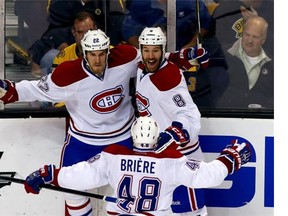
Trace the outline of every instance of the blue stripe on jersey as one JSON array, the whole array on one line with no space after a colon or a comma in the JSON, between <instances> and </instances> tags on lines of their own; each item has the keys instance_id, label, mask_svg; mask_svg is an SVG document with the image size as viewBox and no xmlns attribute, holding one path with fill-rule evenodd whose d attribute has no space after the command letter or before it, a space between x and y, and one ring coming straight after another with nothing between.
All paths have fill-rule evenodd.
<instances>
[{"instance_id":1,"label":"blue stripe on jersey","mask_svg":"<svg viewBox=\"0 0 288 216\"><path fill-rule=\"evenodd\" d=\"M128 128L124 131L120 133L114 135L106 136L98 136L85 134L77 132L70 127L71 131L75 134L83 137L97 139L105 139L114 138L122 135L123 134L127 133L130 129L130 127Z\"/></svg>"},{"instance_id":2,"label":"blue stripe on jersey","mask_svg":"<svg viewBox=\"0 0 288 216\"><path fill-rule=\"evenodd\" d=\"M69 129L75 134L83 137L95 139L105 139L114 138L122 135L128 132L131 128L132 123L135 121L135 116L133 115L122 128L119 129L119 130L108 133L96 134L98 133L91 133L83 131L79 131L75 126L72 119L70 121L70 125Z\"/></svg>"}]
</instances>

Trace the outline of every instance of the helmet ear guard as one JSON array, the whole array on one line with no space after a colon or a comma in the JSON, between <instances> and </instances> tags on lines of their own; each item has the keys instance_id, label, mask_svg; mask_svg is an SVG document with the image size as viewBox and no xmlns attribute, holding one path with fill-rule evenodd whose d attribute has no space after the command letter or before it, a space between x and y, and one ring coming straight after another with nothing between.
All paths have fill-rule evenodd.
<instances>
[{"instance_id":1,"label":"helmet ear guard","mask_svg":"<svg viewBox=\"0 0 288 216\"><path fill-rule=\"evenodd\" d=\"M102 30L98 29L96 30L90 30L86 33L81 41L81 46L83 51L84 59L86 56L86 51L105 50L107 49L108 50L107 54L109 54L110 39Z\"/></svg>"},{"instance_id":2,"label":"helmet ear guard","mask_svg":"<svg viewBox=\"0 0 288 216\"><path fill-rule=\"evenodd\" d=\"M160 130L158 125L155 120L151 117L141 117L137 118L133 124L132 123L131 131L133 142L134 148L142 150L152 150L156 148L157 147L157 143L159 136L159 132Z\"/></svg>"}]
</instances>

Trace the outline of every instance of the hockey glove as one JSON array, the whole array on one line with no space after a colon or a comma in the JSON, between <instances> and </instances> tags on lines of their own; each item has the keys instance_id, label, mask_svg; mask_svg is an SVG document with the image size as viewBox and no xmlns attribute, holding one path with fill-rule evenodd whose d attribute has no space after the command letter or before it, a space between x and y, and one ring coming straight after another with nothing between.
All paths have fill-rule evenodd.
<instances>
[{"instance_id":1,"label":"hockey glove","mask_svg":"<svg viewBox=\"0 0 288 216\"><path fill-rule=\"evenodd\" d=\"M26 179L24 185L24 187L27 193L39 194L41 187L42 186L46 184L53 184L58 186L57 180L58 170L55 170L55 165L45 165L45 166L34 172L29 175Z\"/></svg>"},{"instance_id":2,"label":"hockey glove","mask_svg":"<svg viewBox=\"0 0 288 216\"><path fill-rule=\"evenodd\" d=\"M177 144L175 149L180 145L182 148L190 142L190 137L188 132L185 128L184 130L183 127L182 123L175 121L173 121L171 126L166 129L165 131L160 133L157 147L156 148L156 153L160 153L173 143L175 143Z\"/></svg>"},{"instance_id":3,"label":"hockey glove","mask_svg":"<svg viewBox=\"0 0 288 216\"><path fill-rule=\"evenodd\" d=\"M0 100L4 102L4 104L11 103L18 101L18 94L16 90L15 85L14 83L8 80L1 80L0 78Z\"/></svg>"},{"instance_id":4,"label":"hockey glove","mask_svg":"<svg viewBox=\"0 0 288 216\"><path fill-rule=\"evenodd\" d=\"M251 155L251 151L249 146L247 145L249 144L244 143L240 144L236 142L239 140L232 141L232 143L234 144L226 146L226 148L222 151L220 155L217 159L224 163L226 165L229 174L233 174L236 171L240 169L242 165L247 163L250 159Z\"/></svg>"},{"instance_id":5,"label":"hockey glove","mask_svg":"<svg viewBox=\"0 0 288 216\"><path fill-rule=\"evenodd\" d=\"M179 52L183 52L183 54L187 59L189 62L189 63L193 65L193 61L194 63L196 59L198 63L203 70L209 66L209 55L207 51L203 48L201 47L197 49L197 47L192 47L190 48L183 49Z\"/></svg>"}]
</instances>

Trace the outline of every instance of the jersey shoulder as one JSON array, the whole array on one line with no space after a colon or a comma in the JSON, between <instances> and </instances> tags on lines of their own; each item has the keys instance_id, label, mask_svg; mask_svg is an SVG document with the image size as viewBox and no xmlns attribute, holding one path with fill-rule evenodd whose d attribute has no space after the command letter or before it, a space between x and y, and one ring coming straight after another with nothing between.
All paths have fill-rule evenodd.
<instances>
[{"instance_id":1,"label":"jersey shoulder","mask_svg":"<svg viewBox=\"0 0 288 216\"><path fill-rule=\"evenodd\" d=\"M108 62L108 66L109 68L119 66L128 63L132 61L136 58L138 54L138 50L134 47L129 45L125 45L118 45L111 49L110 52Z\"/></svg>"},{"instance_id":2,"label":"jersey shoulder","mask_svg":"<svg viewBox=\"0 0 288 216\"><path fill-rule=\"evenodd\" d=\"M104 149L105 152L116 155L117 154L129 155L133 154L133 150L132 150L125 146L117 144L112 144L114 145L110 145Z\"/></svg>"},{"instance_id":3,"label":"jersey shoulder","mask_svg":"<svg viewBox=\"0 0 288 216\"><path fill-rule=\"evenodd\" d=\"M52 73L51 75L51 79L56 85L60 87L64 87L74 83L78 81L87 77L89 76L84 72L84 71L82 67L82 59L80 58L73 61L68 61L64 62L57 67Z\"/></svg>"},{"instance_id":4,"label":"jersey shoulder","mask_svg":"<svg viewBox=\"0 0 288 216\"><path fill-rule=\"evenodd\" d=\"M158 158L168 158L173 159L173 158L175 159L183 157L183 154L178 151L175 149L169 149L169 148L165 150L158 154L156 154Z\"/></svg>"},{"instance_id":5,"label":"jersey shoulder","mask_svg":"<svg viewBox=\"0 0 288 216\"><path fill-rule=\"evenodd\" d=\"M158 71L150 76L151 81L159 91L167 91L174 88L175 87L181 82L181 73L178 67L172 63L168 61L167 64Z\"/></svg>"},{"instance_id":6,"label":"jersey shoulder","mask_svg":"<svg viewBox=\"0 0 288 216\"><path fill-rule=\"evenodd\" d=\"M150 152L137 152L130 149L128 147L117 144L112 144L114 145L109 145L109 146L105 148L104 152L105 152L116 155L129 155L140 156L156 158L160 159L162 158L173 159L173 158L175 159L183 157L183 155L178 151L174 149L169 149L169 148L158 154L152 151Z\"/></svg>"}]
</instances>

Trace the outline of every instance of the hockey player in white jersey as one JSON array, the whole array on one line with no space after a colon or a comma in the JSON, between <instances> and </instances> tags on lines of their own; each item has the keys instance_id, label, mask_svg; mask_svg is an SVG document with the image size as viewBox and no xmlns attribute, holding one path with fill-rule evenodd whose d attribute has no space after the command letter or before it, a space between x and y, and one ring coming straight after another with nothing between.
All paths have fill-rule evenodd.
<instances>
[{"instance_id":1,"label":"hockey player in white jersey","mask_svg":"<svg viewBox=\"0 0 288 216\"><path fill-rule=\"evenodd\" d=\"M188 187L199 188L204 188L216 186L223 182L226 176L233 173L241 168L241 166L249 161L251 154L249 146L244 143L239 144L236 142L226 147L221 153L218 158L208 163L195 160L189 159L176 150L178 144L174 141L158 154L154 151L157 146L157 142L159 134L159 127L156 121L151 117L140 117L132 124L131 131L135 148L132 150L124 146L120 146L116 144L108 147L99 154L87 161L78 163L72 166L57 169L54 165L47 165L31 174L26 178L25 189L27 193L31 193L38 194L43 184L53 184L58 186L80 190L86 190L105 185L110 184L114 191L113 195L121 200L117 203L107 203L107 215L143 215L168 216L170 212L170 207L172 200L172 193L177 186L182 184ZM85 203L88 198L76 194L72 199L66 201L71 206ZM69 213L72 215L92 215L92 209L87 207L80 209L75 208Z\"/></svg>"},{"instance_id":2,"label":"hockey player in white jersey","mask_svg":"<svg viewBox=\"0 0 288 216\"><path fill-rule=\"evenodd\" d=\"M106 34L99 29L88 31L84 36L81 42L83 53L83 58L65 62L60 65L50 74L44 77L39 80L31 81L24 80L18 83L7 80L0 80L0 98L5 104L17 101L25 101L29 102L37 100L43 101L58 102L65 102L66 108L70 116L70 122L66 138L61 157L61 166L67 166L72 165L78 162L87 160L101 151L110 144L116 143L132 148L133 144L130 133L130 128L135 118L134 111L129 93L129 86L130 78L135 78L136 76L138 65L141 60L140 53L136 48L126 45L115 46L112 50L109 49L110 41Z\"/></svg>"},{"instance_id":3,"label":"hockey player in white jersey","mask_svg":"<svg viewBox=\"0 0 288 216\"><path fill-rule=\"evenodd\" d=\"M201 126L200 123L200 113L192 98L189 93L187 85L183 74L177 66L169 61L165 58L166 36L159 27L147 27L142 32L139 38L139 44L142 57L142 62L139 66L137 73L136 90L136 100L138 111L140 116L151 116L159 123L160 131L165 131L162 135L165 144L167 140L169 140L171 135L182 144L178 149L183 154L190 158L198 160L204 160L203 154L198 141L198 137ZM207 212L204 199L204 190L196 190L182 186L179 186L174 192L172 208L173 212L191 216L197 215L206 216ZM201 49L197 51L202 51L202 56L205 51Z\"/></svg>"}]
</instances>

